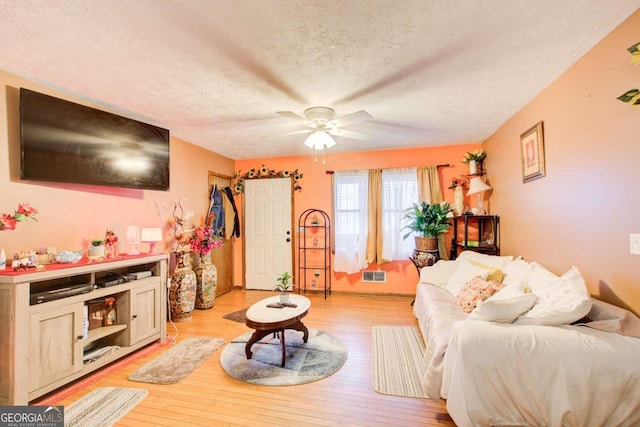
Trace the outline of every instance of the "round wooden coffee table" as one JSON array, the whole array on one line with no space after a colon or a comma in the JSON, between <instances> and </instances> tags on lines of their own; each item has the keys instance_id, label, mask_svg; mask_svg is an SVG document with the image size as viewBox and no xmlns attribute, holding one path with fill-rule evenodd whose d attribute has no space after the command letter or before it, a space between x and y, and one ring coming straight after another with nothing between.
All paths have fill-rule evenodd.
<instances>
[{"instance_id":1,"label":"round wooden coffee table","mask_svg":"<svg viewBox=\"0 0 640 427\"><path fill-rule=\"evenodd\" d=\"M246 312L246 325L255 330L245 346L245 351L247 359L252 359L252 353L251 348L253 344L269 334L279 333L282 350L282 362L281 366L284 367L286 355L285 344L285 329L291 329L303 332L303 341L306 343L308 339L308 329L301 321L307 314L310 307L310 300L304 296L291 294L289 303L297 305L294 307L272 308L267 306L270 304L279 303L279 295L261 300L252 305Z\"/></svg>"}]
</instances>

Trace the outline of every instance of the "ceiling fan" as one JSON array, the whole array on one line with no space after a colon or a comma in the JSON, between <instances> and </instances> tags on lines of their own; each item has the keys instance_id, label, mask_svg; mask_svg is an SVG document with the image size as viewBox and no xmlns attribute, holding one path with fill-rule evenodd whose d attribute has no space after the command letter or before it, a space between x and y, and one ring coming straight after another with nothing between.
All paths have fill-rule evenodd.
<instances>
[{"instance_id":1,"label":"ceiling fan","mask_svg":"<svg viewBox=\"0 0 640 427\"><path fill-rule=\"evenodd\" d=\"M310 129L300 130L272 136L266 138L308 133L312 134L305 141L306 146L319 150L332 147L336 143L330 135L356 139L363 139L370 135L364 133L343 129L340 127L363 121L373 118L370 114L362 110L335 118L335 111L328 107L311 107L304 111L304 117L290 111L282 111L276 112L284 117L300 122Z\"/></svg>"}]
</instances>

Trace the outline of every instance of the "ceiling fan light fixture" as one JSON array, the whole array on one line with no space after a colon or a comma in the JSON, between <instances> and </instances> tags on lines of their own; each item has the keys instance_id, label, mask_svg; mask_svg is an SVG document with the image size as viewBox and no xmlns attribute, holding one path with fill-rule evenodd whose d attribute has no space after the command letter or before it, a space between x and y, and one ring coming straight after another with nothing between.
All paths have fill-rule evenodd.
<instances>
[{"instance_id":1,"label":"ceiling fan light fixture","mask_svg":"<svg viewBox=\"0 0 640 427\"><path fill-rule=\"evenodd\" d=\"M330 148L337 144L335 141L328 133L323 130L317 130L312 133L307 138L304 143L304 145L310 148L317 150L322 150L326 148Z\"/></svg>"}]
</instances>

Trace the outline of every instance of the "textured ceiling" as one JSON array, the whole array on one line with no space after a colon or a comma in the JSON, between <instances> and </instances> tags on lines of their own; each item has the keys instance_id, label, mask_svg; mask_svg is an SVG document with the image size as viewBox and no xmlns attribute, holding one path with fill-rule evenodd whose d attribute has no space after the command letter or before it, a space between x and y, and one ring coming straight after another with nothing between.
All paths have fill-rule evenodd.
<instances>
[{"instance_id":1,"label":"textured ceiling","mask_svg":"<svg viewBox=\"0 0 640 427\"><path fill-rule=\"evenodd\" d=\"M200 0L5 0L0 3L0 68L113 112L170 129L172 135L234 159L308 154L303 135L262 138L303 129L301 124L275 113L286 109L300 115L311 106L332 107L338 116L365 109L374 118L344 128L369 134L363 141L338 137L332 151L353 151L477 142L489 137L494 131L639 7L640 0L362 0L334 1L268 0L224 1Z\"/></svg>"}]
</instances>

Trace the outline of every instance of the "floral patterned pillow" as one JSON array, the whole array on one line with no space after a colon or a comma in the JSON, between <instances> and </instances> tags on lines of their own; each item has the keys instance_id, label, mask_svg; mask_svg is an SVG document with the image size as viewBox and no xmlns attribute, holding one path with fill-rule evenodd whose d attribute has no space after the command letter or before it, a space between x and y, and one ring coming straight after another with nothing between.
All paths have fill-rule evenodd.
<instances>
[{"instance_id":1,"label":"floral patterned pillow","mask_svg":"<svg viewBox=\"0 0 640 427\"><path fill-rule=\"evenodd\" d=\"M480 276L476 276L465 284L455 298L456 303L459 304L464 312L469 313L476 307L479 301L484 301L501 289L503 285L496 280L485 280Z\"/></svg>"}]
</instances>

